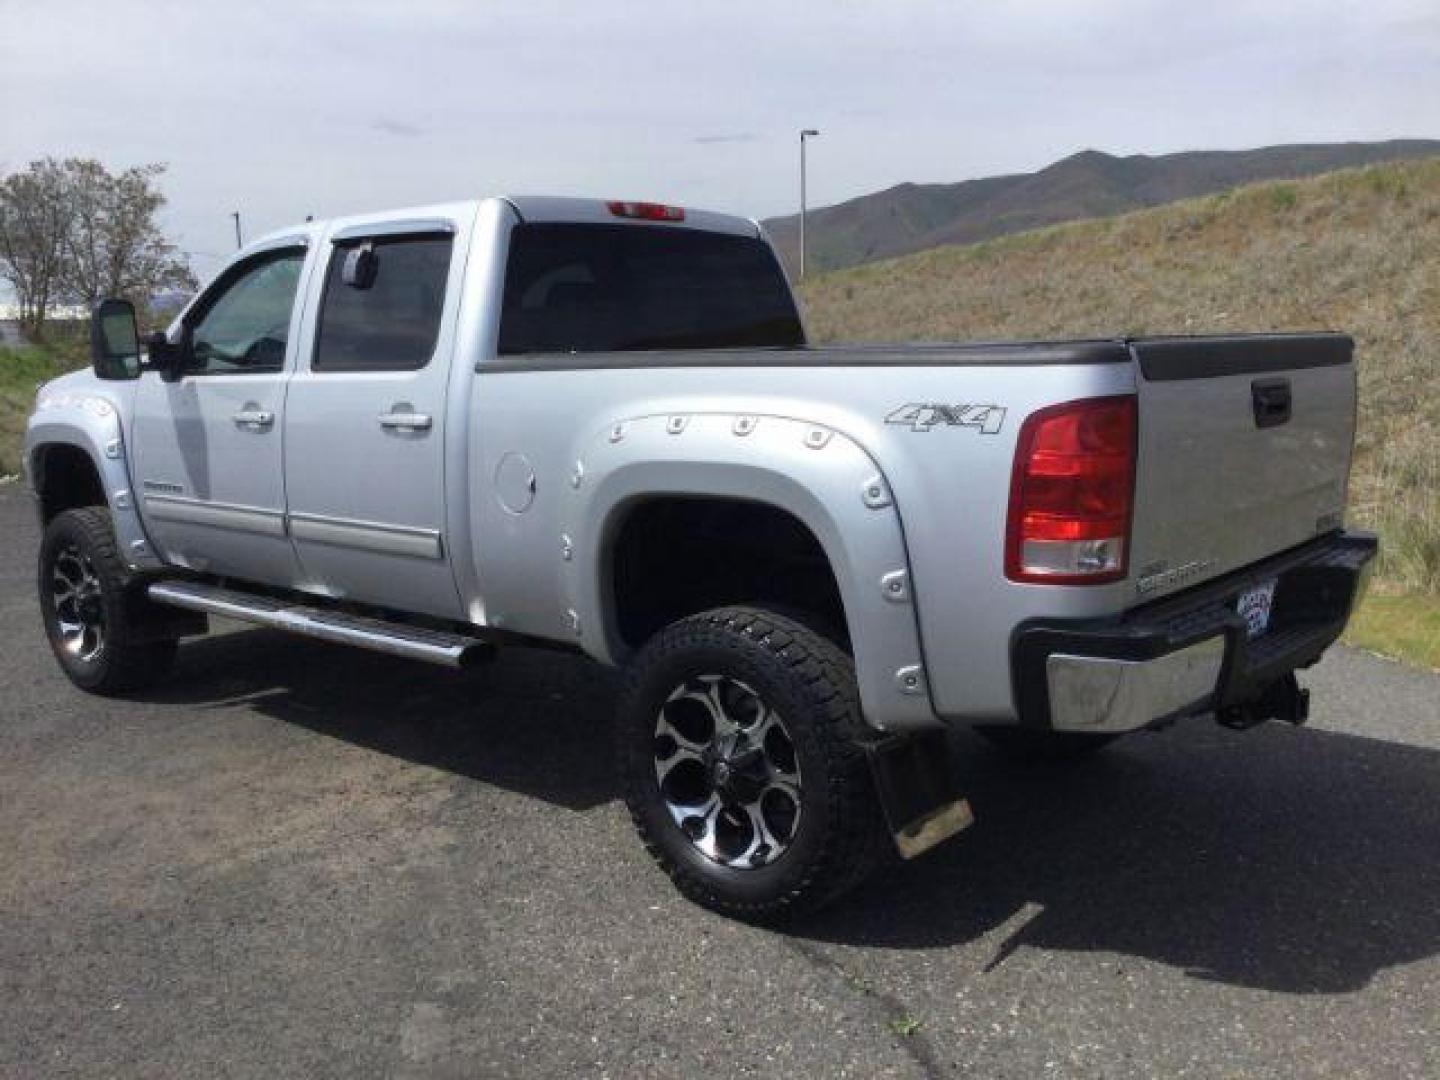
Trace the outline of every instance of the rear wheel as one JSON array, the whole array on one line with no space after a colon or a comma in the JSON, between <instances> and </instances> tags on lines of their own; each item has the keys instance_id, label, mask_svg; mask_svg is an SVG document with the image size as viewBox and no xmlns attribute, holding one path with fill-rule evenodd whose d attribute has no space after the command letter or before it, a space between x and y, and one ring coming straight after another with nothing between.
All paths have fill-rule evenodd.
<instances>
[{"instance_id":1,"label":"rear wheel","mask_svg":"<svg viewBox=\"0 0 1440 1080\"><path fill-rule=\"evenodd\" d=\"M48 640L63 670L75 685L93 693L110 694L138 689L154 683L168 673L176 653L176 640L148 638L145 626L138 623L126 593L132 578L119 556L108 511L96 506L60 512L47 526L40 550L38 583L41 608Z\"/></svg>"},{"instance_id":2,"label":"rear wheel","mask_svg":"<svg viewBox=\"0 0 1440 1080\"><path fill-rule=\"evenodd\" d=\"M874 864L885 839L860 739L864 733L851 659L827 639L792 619L755 608L721 608L680 620L660 632L634 659L616 725L618 756L632 817L651 854L688 898L726 914L766 921L825 903L860 881Z\"/></svg>"}]
</instances>

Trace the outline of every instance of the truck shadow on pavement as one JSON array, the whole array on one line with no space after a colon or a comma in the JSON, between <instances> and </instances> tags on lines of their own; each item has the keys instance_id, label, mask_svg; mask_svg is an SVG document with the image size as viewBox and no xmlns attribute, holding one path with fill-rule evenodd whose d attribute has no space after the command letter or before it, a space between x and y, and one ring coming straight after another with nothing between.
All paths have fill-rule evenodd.
<instances>
[{"instance_id":1,"label":"truck shadow on pavement","mask_svg":"<svg viewBox=\"0 0 1440 1080\"><path fill-rule=\"evenodd\" d=\"M880 879L853 902L822 913L805 926L806 936L856 945L919 949L942 947L983 935L995 939L987 970L1000 966L1019 949L1101 951L1162 962L1203 980L1288 993L1342 993L1360 989L1385 968L1425 959L1440 951L1440 751L1331 732L1271 725L1238 734L1200 719L1167 732L1136 734L1089 761L1024 765L1005 761L967 733L956 741L963 786L978 820L967 834Z\"/></svg>"},{"instance_id":2,"label":"truck shadow on pavement","mask_svg":"<svg viewBox=\"0 0 1440 1080\"><path fill-rule=\"evenodd\" d=\"M1197 720L1165 733L1136 735L1087 762L1027 765L1011 762L968 733L953 740L962 786L977 814L975 827L914 863L898 865L835 906L789 927L794 936L864 947L926 950L994 940L988 967L998 967L1019 949L1101 951L1173 965L1198 978L1287 993L1344 993L1362 988L1381 971L1440 953L1440 751L1327 731L1270 725L1240 734ZM615 675L570 654L516 649L474 672L454 673L251 629L186 644L177 678L146 700L207 706L242 705L289 724L581 812L618 797L609 744Z\"/></svg>"},{"instance_id":3,"label":"truck shadow on pavement","mask_svg":"<svg viewBox=\"0 0 1440 1080\"><path fill-rule=\"evenodd\" d=\"M274 631L250 629L185 642L174 678L144 696L147 701L214 707L241 705L283 722L397 758L440 769L580 812L617 798L608 736L617 680L613 672L572 654L534 649L507 649L499 661L465 672L299 639Z\"/></svg>"}]
</instances>

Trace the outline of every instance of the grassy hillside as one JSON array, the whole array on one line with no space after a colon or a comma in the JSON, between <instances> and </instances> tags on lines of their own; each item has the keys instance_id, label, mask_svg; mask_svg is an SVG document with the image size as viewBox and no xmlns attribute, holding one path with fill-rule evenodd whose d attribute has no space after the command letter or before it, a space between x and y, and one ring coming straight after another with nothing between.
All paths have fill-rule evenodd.
<instances>
[{"instance_id":1,"label":"grassy hillside","mask_svg":"<svg viewBox=\"0 0 1440 1080\"><path fill-rule=\"evenodd\" d=\"M46 347L28 346L18 348L0 347L0 478L20 473L22 444L26 420L33 409L37 385L85 364L84 344L77 329L62 327L53 337L52 343Z\"/></svg>"},{"instance_id":2,"label":"grassy hillside","mask_svg":"<svg viewBox=\"0 0 1440 1080\"><path fill-rule=\"evenodd\" d=\"M961 247L954 246L811 278L802 289L813 333L823 340L979 339L1327 328L1345 329L1357 339L1361 390L1360 422L1352 500L1352 518L1380 530L1384 538L1381 587L1440 595L1440 158L1341 171L1301 181L1260 184L1119 217L1078 222Z\"/></svg>"},{"instance_id":3,"label":"grassy hillside","mask_svg":"<svg viewBox=\"0 0 1440 1080\"><path fill-rule=\"evenodd\" d=\"M1114 215L1223 191L1248 183L1315 176L1333 170L1440 155L1440 142L1429 140L1392 140L1387 142L1284 145L1237 151L1193 151L1156 156L1138 155L1119 157L1093 150L1075 154L1033 173L996 176L949 184L905 184L810 212L806 254L812 270L835 270L882 258L892 258L948 244L966 244L1074 220ZM793 215L769 220L765 224L787 264L794 266L799 222Z\"/></svg>"}]
</instances>

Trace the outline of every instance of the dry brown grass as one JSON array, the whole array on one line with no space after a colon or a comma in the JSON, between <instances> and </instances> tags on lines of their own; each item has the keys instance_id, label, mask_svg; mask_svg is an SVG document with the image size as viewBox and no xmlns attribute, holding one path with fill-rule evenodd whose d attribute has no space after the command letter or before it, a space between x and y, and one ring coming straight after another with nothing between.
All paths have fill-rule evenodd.
<instances>
[{"instance_id":1,"label":"dry brown grass","mask_svg":"<svg viewBox=\"0 0 1440 1080\"><path fill-rule=\"evenodd\" d=\"M1349 331L1357 340L1362 409L1352 499L1353 519L1380 530L1385 541L1380 580L1393 587L1440 593L1440 158L1337 172L1302 181L1266 183L1111 219L1088 220L964 247L950 247L813 278L802 289L812 329L821 340L929 340L1051 337L1333 328Z\"/></svg>"}]
</instances>

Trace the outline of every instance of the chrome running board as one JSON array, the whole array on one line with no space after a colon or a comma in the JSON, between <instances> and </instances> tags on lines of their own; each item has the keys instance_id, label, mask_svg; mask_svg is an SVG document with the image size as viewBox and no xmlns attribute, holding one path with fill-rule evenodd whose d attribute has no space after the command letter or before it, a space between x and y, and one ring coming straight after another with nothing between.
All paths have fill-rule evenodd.
<instances>
[{"instance_id":1,"label":"chrome running board","mask_svg":"<svg viewBox=\"0 0 1440 1080\"><path fill-rule=\"evenodd\" d=\"M151 601L202 613L229 618L332 642L461 669L488 657L493 650L492 643L484 639L292 603L288 601L192 582L155 582L147 588Z\"/></svg>"}]
</instances>

